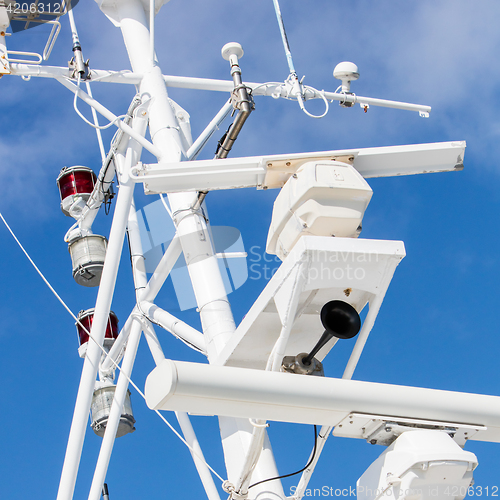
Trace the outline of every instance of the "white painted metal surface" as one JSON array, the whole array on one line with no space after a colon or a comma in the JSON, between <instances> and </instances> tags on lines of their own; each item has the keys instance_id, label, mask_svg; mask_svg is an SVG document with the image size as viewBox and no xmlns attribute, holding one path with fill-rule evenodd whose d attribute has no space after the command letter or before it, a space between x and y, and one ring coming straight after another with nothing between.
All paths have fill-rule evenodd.
<instances>
[{"instance_id":1,"label":"white painted metal surface","mask_svg":"<svg viewBox=\"0 0 500 500\"><path fill-rule=\"evenodd\" d=\"M353 94L319 91L310 87L304 87L304 100L315 99L325 99L363 105L370 105L418 112L423 116L428 116L431 110L430 106L421 105L382 99L358 96ZM222 92L230 92L234 89L231 81L212 79L163 75L166 86L189 89L217 91ZM58 76L69 77L69 72L67 68L46 66L41 68L27 61L23 63L15 63L11 65L12 74L23 76L31 76L53 78ZM93 81L98 82L118 83L136 85L143 79L144 74L136 72L122 71L92 70L91 74ZM290 86L286 83L279 83L273 82L263 83L245 82L255 95L289 98Z\"/></svg>"},{"instance_id":2,"label":"white painted metal surface","mask_svg":"<svg viewBox=\"0 0 500 500\"><path fill-rule=\"evenodd\" d=\"M175 411L210 500L220 499L186 412L218 415L228 478L235 489L232 498L246 498L250 482L279 475L265 427L265 419L322 425L318 455L302 478L299 489L303 492L332 426L336 436L370 439L389 421L403 433L406 425L456 428L455 439L500 442L500 397L350 381L398 263L405 255L403 242L353 239L303 235L300 230L283 248L284 261L236 330L220 271L206 212L200 209L199 191L251 187L260 189L280 188L308 162L335 165L343 161L349 170L366 178L461 170L466 142L456 142L260 156L218 160L193 161L233 107L229 100L193 144L188 113L168 96L167 87L233 92L234 84L230 81L163 75L155 59L154 17L166 0L96 0L101 9L122 32L133 71L90 70L90 81L136 84L142 105L124 121L92 97L88 80L86 94L75 85L72 69L20 63L9 57L4 37L0 35L0 53L6 56L0 64L0 74L54 78L121 130L113 155L120 186L110 237L109 247L96 306L90 341L87 350L57 500L71 500L74 490L90 402L98 369L100 377L113 377L115 366L125 352L115 397L88 499L98 500L106 474L123 403L143 329L157 368L147 377L146 398L151 408ZM311 350L323 331L319 316L323 304L334 299L346 301L359 312L369 309L341 380L278 373L283 357ZM134 184L142 182L146 193L167 193L177 234L148 283L133 199ZM282 83L247 83L256 95L296 99L304 112L307 99L330 100L346 105L357 103L411 110L427 117L431 107L346 94L349 81L357 74L353 67L344 76L344 93L318 91L299 82L292 63L290 50L285 44L292 79ZM137 303L108 357L102 360L101 345L113 295L126 224L129 231L132 265ZM153 303L179 256L183 251L198 305L203 334ZM210 365L167 360L150 321L155 322L208 356ZM110 167L74 230L90 233L95 214L104 198L103 186L111 182L115 168ZM261 500L285 499L280 480L257 486L250 495ZM155 155L157 163L143 164L139 162L142 147ZM369 199L367 188L359 210L359 223ZM335 342L330 342L317 356L322 360ZM6 27L5 9L0 6L0 26ZM144 138L148 121L151 141ZM284 219L288 204L277 219ZM360 194L351 194L349 203ZM36 53L16 52L38 57ZM236 57L228 56L234 66Z\"/></svg>"},{"instance_id":3,"label":"white painted metal surface","mask_svg":"<svg viewBox=\"0 0 500 500\"><path fill-rule=\"evenodd\" d=\"M103 341L115 285L129 211L135 185L128 176L131 166L135 163L137 154L141 149L141 145L132 140L129 145L123 170L120 174L120 187L108 245L107 253L96 303L91 335L95 342L89 342L73 417L58 493L57 500L72 499L85 434L90 406L101 353L100 347ZM147 125L145 117L140 117L134 123L135 135L143 136Z\"/></svg>"},{"instance_id":4,"label":"white painted metal surface","mask_svg":"<svg viewBox=\"0 0 500 500\"><path fill-rule=\"evenodd\" d=\"M235 327L230 306L227 300L212 242L207 217L195 208L198 198L196 193L181 193L169 194L169 203L173 213L173 218L184 255L198 306L209 359L215 358L234 331ZM116 4L116 18L120 25L131 62L133 70L145 74L139 86L141 92L154 98L154 105L151 109L149 117L150 133L155 150L160 152L156 155L159 162L180 162L182 152L186 153L186 135L182 131L179 114L172 107L159 66L150 67L151 61L143 55L149 53L150 39L145 13L138 1L131 0ZM246 452L239 444L235 449L231 444L225 452L231 454ZM265 472L270 459L266 458L260 466ZM269 490L274 490L279 487L273 485Z\"/></svg>"},{"instance_id":5,"label":"white painted metal surface","mask_svg":"<svg viewBox=\"0 0 500 500\"><path fill-rule=\"evenodd\" d=\"M333 431L332 434L336 436L364 439L372 444L389 445L404 432L417 429L434 429L446 431L450 434L456 443L463 447L467 441L474 435L488 429L482 425L473 425L454 422L439 421L411 418L407 418L384 415L378 415L352 412L338 424Z\"/></svg>"},{"instance_id":6,"label":"white painted metal surface","mask_svg":"<svg viewBox=\"0 0 500 500\"><path fill-rule=\"evenodd\" d=\"M367 470L357 482L357 500L375 500L379 498L392 497L398 500L409 500L415 498L445 500L453 499L460 500L467 496L467 492L473 478L473 471L477 465L477 457L472 453L462 449L443 431L420 430L405 433L388 448L381 455Z\"/></svg>"},{"instance_id":7,"label":"white painted metal surface","mask_svg":"<svg viewBox=\"0 0 500 500\"><path fill-rule=\"evenodd\" d=\"M131 332L118 381L107 425L96 466L88 498L91 500L99 500L106 475L114 444L116 433L129 384L128 380L131 375L142 331L142 325L140 319L135 319L131 327Z\"/></svg>"},{"instance_id":8,"label":"white painted metal surface","mask_svg":"<svg viewBox=\"0 0 500 500\"><path fill-rule=\"evenodd\" d=\"M132 174L136 182L143 182L147 194L186 191L192 191L256 187L260 189L281 188L289 178L305 163L311 161L327 161L334 160L351 163L361 175L366 178L462 170L465 147L465 141L373 148L262 156L213 160L200 160L184 163L143 164L134 169Z\"/></svg>"},{"instance_id":9,"label":"white painted metal surface","mask_svg":"<svg viewBox=\"0 0 500 500\"><path fill-rule=\"evenodd\" d=\"M206 365L166 360L151 372L147 379L145 391L147 405L153 409L184 411L208 415L221 415L245 418L314 424L336 425L352 412L374 414L385 414L394 416L486 426L485 430L473 435L471 439L481 441L500 442L500 397L385 384L309 376L241 368Z\"/></svg>"},{"instance_id":10,"label":"white painted metal surface","mask_svg":"<svg viewBox=\"0 0 500 500\"><path fill-rule=\"evenodd\" d=\"M183 412L176 412L176 416L184 436L190 447L190 451L197 470L206 492L208 500L220 500L219 494L211 474L206 464L204 456L197 438L188 415Z\"/></svg>"},{"instance_id":11,"label":"white painted metal surface","mask_svg":"<svg viewBox=\"0 0 500 500\"><path fill-rule=\"evenodd\" d=\"M345 237L358 237L363 217L373 192L369 185L353 166L341 162L331 161L329 162L309 162L303 165L288 180L278 195L274 203L272 218L269 230L266 248L267 253L274 254L283 260L293 247L299 238L305 235Z\"/></svg>"},{"instance_id":12,"label":"white painted metal surface","mask_svg":"<svg viewBox=\"0 0 500 500\"><path fill-rule=\"evenodd\" d=\"M348 302L359 312L369 303L372 311L372 303L383 298L398 264L405 255L403 242L303 236L277 271L238 327L234 335L214 363L264 369L278 339L283 324L290 322L291 332L283 355L294 355L311 350L323 332L319 314L323 305L331 300L342 300ZM289 318L288 311L295 292L299 296L297 314ZM359 337L367 336L373 323L367 320ZM317 356L322 360L329 350L329 343Z\"/></svg>"}]
</instances>

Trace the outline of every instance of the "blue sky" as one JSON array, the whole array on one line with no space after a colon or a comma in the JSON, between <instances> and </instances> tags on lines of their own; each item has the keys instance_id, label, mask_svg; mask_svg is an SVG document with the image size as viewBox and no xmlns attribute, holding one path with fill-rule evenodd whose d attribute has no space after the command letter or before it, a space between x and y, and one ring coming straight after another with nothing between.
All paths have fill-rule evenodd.
<instances>
[{"instance_id":1,"label":"blue sky","mask_svg":"<svg viewBox=\"0 0 500 500\"><path fill-rule=\"evenodd\" d=\"M322 120L309 119L293 102L261 98L230 155L239 156L462 140L468 141L463 172L368 180L374 194L364 219L362 238L404 240L407 255L398 268L355 374L354 379L498 395L498 251L500 100L499 30L500 4L494 0L458 0L380 1L284 0L281 6L297 71L311 87L333 91L338 85L331 75L336 63L349 59L358 65L361 77L351 88L356 94L432 105L431 118L422 120L417 113L371 107L366 115L359 107L343 109L334 104ZM3 425L0 460L0 498L55 498L81 370L74 323L36 274L1 224L0 367ZM2 120L0 126L0 209L39 267L75 313L94 306L97 290L80 288L71 278L71 261L63 238L72 221L61 213L55 180L62 166L86 165L98 172L101 162L95 134L72 110L72 95L55 81L4 76L0 81ZM229 79L228 63L219 56L223 44L238 40L246 52L240 63L245 81L282 81L289 75L271 0L248 2L229 0L173 0L164 6L157 18L157 53L164 74ZM136 394L132 394L137 432L117 440L108 475L111 499L134 499L142 497L204 497L188 451ZM212 225L238 227L247 250L254 246L264 248L276 191L247 190L210 193L207 203ZM74 10L83 50L93 69L129 69L121 35L92 1L81 1ZM330 438L310 486L350 487L383 449L357 440ZM312 446L312 428L274 423L269 430L281 474L303 467ZM194 138L228 98L224 94L172 89L170 95L190 113ZM466 447L480 459L474 480L479 487L499 486L499 445L470 442ZM224 477L224 468L216 418L196 417L192 420L209 463ZM135 301L128 257L124 252L113 308L123 324ZM74 499L86 498L101 439L88 430ZM93 94L117 115L125 112L134 92L133 87L95 83ZM265 280L249 280L230 297L236 321L240 321L265 285ZM46 26L13 35L7 41L11 49L42 51L47 35ZM170 281L157 303L198 328L200 323L194 310L180 311ZM62 20L64 26L48 65L65 66L72 55L67 19ZM167 358L198 361L204 359L157 329ZM141 388L154 363L142 340L132 378ZM340 376L348 355L347 345L325 359L326 375ZM94 232L107 235L112 217L99 214ZM143 195L138 186L136 203L140 208L157 199ZM216 143L212 140L201 157L212 158ZM285 491L297 482L286 480ZM107 145L113 132L106 132Z\"/></svg>"}]
</instances>

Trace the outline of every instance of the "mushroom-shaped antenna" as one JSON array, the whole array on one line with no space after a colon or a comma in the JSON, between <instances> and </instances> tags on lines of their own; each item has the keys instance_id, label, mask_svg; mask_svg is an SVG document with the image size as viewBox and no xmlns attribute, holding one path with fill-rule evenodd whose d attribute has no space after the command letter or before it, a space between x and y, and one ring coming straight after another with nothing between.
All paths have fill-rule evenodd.
<instances>
[{"instance_id":1,"label":"mushroom-shaped antenna","mask_svg":"<svg viewBox=\"0 0 500 500\"><path fill-rule=\"evenodd\" d=\"M350 92L350 82L358 79L360 77L357 65L351 62L340 62L335 68L333 72L333 76L337 79L342 80L342 92Z\"/></svg>"},{"instance_id":2,"label":"mushroom-shaped antenna","mask_svg":"<svg viewBox=\"0 0 500 500\"><path fill-rule=\"evenodd\" d=\"M224 45L221 51L222 57L226 60L230 62L231 66L238 65L238 59L242 57L244 53L242 47L239 43L235 42L231 42Z\"/></svg>"}]
</instances>

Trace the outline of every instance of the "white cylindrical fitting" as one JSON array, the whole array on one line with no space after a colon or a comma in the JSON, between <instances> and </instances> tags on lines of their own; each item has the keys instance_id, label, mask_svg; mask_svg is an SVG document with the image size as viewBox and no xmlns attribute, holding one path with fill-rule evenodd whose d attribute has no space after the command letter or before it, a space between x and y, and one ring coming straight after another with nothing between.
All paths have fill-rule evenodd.
<instances>
[{"instance_id":1,"label":"white cylindrical fitting","mask_svg":"<svg viewBox=\"0 0 500 500\"><path fill-rule=\"evenodd\" d=\"M294 374L166 360L151 372L146 381L145 395L148 406L153 409L184 411L197 414L216 415L309 424L322 424L335 426L351 412L467 424L487 426L487 430L483 430L470 438L485 441L500 442L500 397L339 379L315 377Z\"/></svg>"}]
</instances>

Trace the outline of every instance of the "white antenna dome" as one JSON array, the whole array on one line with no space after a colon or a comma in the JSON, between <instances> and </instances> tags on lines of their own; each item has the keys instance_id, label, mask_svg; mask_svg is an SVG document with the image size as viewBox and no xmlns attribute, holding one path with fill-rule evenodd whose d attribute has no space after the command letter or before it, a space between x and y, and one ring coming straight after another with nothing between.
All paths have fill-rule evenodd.
<instances>
[{"instance_id":1,"label":"white antenna dome","mask_svg":"<svg viewBox=\"0 0 500 500\"><path fill-rule=\"evenodd\" d=\"M333 76L337 79L342 80L342 92L350 92L350 82L358 79L360 77L357 65L351 62L343 61L345 62L338 63L333 72Z\"/></svg>"},{"instance_id":2,"label":"white antenna dome","mask_svg":"<svg viewBox=\"0 0 500 500\"><path fill-rule=\"evenodd\" d=\"M229 42L222 47L221 53L223 58L228 61L233 65L238 63L238 59L242 57L244 53L242 47L239 43L235 42Z\"/></svg>"}]
</instances>

